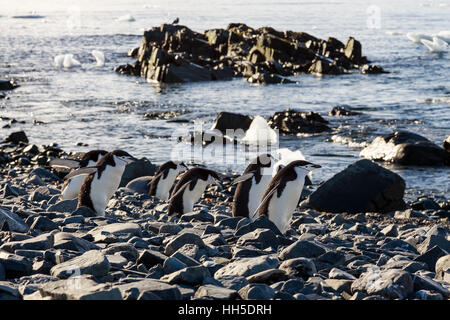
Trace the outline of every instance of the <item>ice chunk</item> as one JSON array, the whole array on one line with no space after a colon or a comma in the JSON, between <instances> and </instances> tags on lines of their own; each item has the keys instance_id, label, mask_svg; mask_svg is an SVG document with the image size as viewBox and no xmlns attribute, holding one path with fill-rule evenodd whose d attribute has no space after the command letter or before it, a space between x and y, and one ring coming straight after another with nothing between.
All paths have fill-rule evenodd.
<instances>
[{"instance_id":1,"label":"ice chunk","mask_svg":"<svg viewBox=\"0 0 450 320\"><path fill-rule=\"evenodd\" d=\"M245 136L243 137L243 141L248 144L254 144L258 145L269 144L274 144L278 142L278 137L277 132L270 127L265 119L260 116L256 116L253 120L249 128L245 133Z\"/></svg>"},{"instance_id":2,"label":"ice chunk","mask_svg":"<svg viewBox=\"0 0 450 320\"><path fill-rule=\"evenodd\" d=\"M135 21L135 19L131 14L127 14L122 16L121 16L117 18L117 21L124 21L131 22Z\"/></svg>"},{"instance_id":3,"label":"ice chunk","mask_svg":"<svg viewBox=\"0 0 450 320\"><path fill-rule=\"evenodd\" d=\"M66 54L64 57L64 59L63 64L64 68L70 68L74 67L79 66L81 65L79 61L73 58L73 54Z\"/></svg>"},{"instance_id":4,"label":"ice chunk","mask_svg":"<svg viewBox=\"0 0 450 320\"><path fill-rule=\"evenodd\" d=\"M63 63L65 55L63 53L62 55L58 55L54 57L54 63L55 67L60 68L64 67L63 66Z\"/></svg>"},{"instance_id":5,"label":"ice chunk","mask_svg":"<svg viewBox=\"0 0 450 320\"><path fill-rule=\"evenodd\" d=\"M92 55L96 58L97 64L95 64L99 67L100 67L104 66L105 60L104 53L102 51L96 50L92 50Z\"/></svg>"},{"instance_id":6,"label":"ice chunk","mask_svg":"<svg viewBox=\"0 0 450 320\"><path fill-rule=\"evenodd\" d=\"M448 49L448 45L445 41L438 37L434 36L432 41L424 39L421 39L421 42L428 48L430 52L435 53L446 52Z\"/></svg>"},{"instance_id":7,"label":"ice chunk","mask_svg":"<svg viewBox=\"0 0 450 320\"><path fill-rule=\"evenodd\" d=\"M431 40L432 40L432 37L429 35L421 33L416 33L410 32L406 34L406 37L412 41L412 42L416 43L420 43L422 39Z\"/></svg>"}]
</instances>

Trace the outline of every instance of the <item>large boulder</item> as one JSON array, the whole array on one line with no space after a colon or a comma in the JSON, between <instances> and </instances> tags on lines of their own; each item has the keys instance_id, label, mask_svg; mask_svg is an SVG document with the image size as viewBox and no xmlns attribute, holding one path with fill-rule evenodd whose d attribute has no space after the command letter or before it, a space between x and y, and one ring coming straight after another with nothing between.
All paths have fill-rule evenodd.
<instances>
[{"instance_id":1,"label":"large boulder","mask_svg":"<svg viewBox=\"0 0 450 320\"><path fill-rule=\"evenodd\" d=\"M323 184L314 192L309 196L308 201L310 206L320 211L337 213L344 212L352 213L365 212L387 212L395 210L400 210L405 208L403 197L405 189L405 181L399 175L368 160L359 160L334 176Z\"/></svg>"},{"instance_id":2,"label":"large boulder","mask_svg":"<svg viewBox=\"0 0 450 320\"><path fill-rule=\"evenodd\" d=\"M369 159L389 162L404 165L433 166L450 165L450 153L446 151L426 138L417 134L406 131L397 131L392 133L375 138L372 143L361 151L360 156Z\"/></svg>"},{"instance_id":3,"label":"large boulder","mask_svg":"<svg viewBox=\"0 0 450 320\"><path fill-rule=\"evenodd\" d=\"M157 170L159 166L153 165L147 158L142 158L127 165L122 175L121 181L119 187L124 187L131 181L136 178L144 176L152 176Z\"/></svg>"},{"instance_id":4,"label":"large boulder","mask_svg":"<svg viewBox=\"0 0 450 320\"><path fill-rule=\"evenodd\" d=\"M237 130L241 129L245 132L250 126L253 119L249 116L235 113L225 112L219 112L217 117L211 129L214 130L216 129L220 131L224 134L226 134L226 130Z\"/></svg>"},{"instance_id":5,"label":"large boulder","mask_svg":"<svg viewBox=\"0 0 450 320\"><path fill-rule=\"evenodd\" d=\"M309 133L318 133L331 130L330 129L327 124L329 122L323 118L320 114L313 112L305 112L297 111L290 109L288 109L280 112L276 112L273 116L268 119L268 124L274 129L278 129L282 133L286 134Z\"/></svg>"}]
</instances>

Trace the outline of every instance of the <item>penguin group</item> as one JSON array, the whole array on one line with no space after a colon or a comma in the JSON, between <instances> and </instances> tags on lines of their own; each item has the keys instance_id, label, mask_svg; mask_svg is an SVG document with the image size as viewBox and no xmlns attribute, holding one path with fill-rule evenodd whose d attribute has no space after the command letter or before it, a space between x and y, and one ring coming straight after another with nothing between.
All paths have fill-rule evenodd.
<instances>
[{"instance_id":1,"label":"penguin group","mask_svg":"<svg viewBox=\"0 0 450 320\"><path fill-rule=\"evenodd\" d=\"M232 206L232 216L237 217L246 217L254 220L263 215L273 222L283 234L287 231L291 217L298 204L305 181L312 170L322 167L302 159L291 160L287 163L282 164L269 153L260 155L250 162L242 174L231 183L236 186ZM72 170L66 175L60 198L65 200L78 198L78 207L86 206L92 210L99 216L104 216L107 204L120 184L121 178L126 166L137 159L121 149L110 152L103 150L93 150L87 153L79 160L55 159L49 164L53 167L64 167ZM194 206L209 185L217 185L220 189L222 180L217 172L203 167L196 167L190 168L182 162L168 161L160 166L147 185L148 195L168 202L167 215L177 214L181 215L193 211Z\"/></svg>"}]
</instances>

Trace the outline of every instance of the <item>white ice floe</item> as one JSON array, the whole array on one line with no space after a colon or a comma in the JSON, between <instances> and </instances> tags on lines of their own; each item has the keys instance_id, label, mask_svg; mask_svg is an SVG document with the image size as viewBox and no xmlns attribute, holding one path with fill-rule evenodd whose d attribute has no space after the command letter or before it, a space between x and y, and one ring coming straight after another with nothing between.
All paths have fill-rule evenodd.
<instances>
[{"instance_id":1,"label":"white ice floe","mask_svg":"<svg viewBox=\"0 0 450 320\"><path fill-rule=\"evenodd\" d=\"M430 52L435 53L439 53L448 51L448 45L445 41L438 37L434 36L432 39L432 41L424 39L421 39L421 43L425 45L429 50Z\"/></svg>"},{"instance_id":2,"label":"white ice floe","mask_svg":"<svg viewBox=\"0 0 450 320\"><path fill-rule=\"evenodd\" d=\"M104 66L105 61L105 57L103 52L98 50L92 50L92 54L95 58L97 63L97 67L101 67Z\"/></svg>"},{"instance_id":3,"label":"white ice floe","mask_svg":"<svg viewBox=\"0 0 450 320\"><path fill-rule=\"evenodd\" d=\"M79 61L74 58L73 59L73 54L66 54L64 57L63 63L63 67L65 68L69 68L76 67L81 65Z\"/></svg>"},{"instance_id":4,"label":"white ice floe","mask_svg":"<svg viewBox=\"0 0 450 320\"><path fill-rule=\"evenodd\" d=\"M279 160L274 164L273 169L272 176L275 176L278 171L279 171L280 167L284 167L293 161L300 160L306 160L304 156L300 150L292 151L288 148L281 148L276 151Z\"/></svg>"},{"instance_id":5,"label":"white ice floe","mask_svg":"<svg viewBox=\"0 0 450 320\"><path fill-rule=\"evenodd\" d=\"M277 135L276 131L271 128L270 127L265 119L260 116L256 116L253 120L249 128L245 133L245 135L242 140L246 143L250 144L263 145L273 144L277 143L278 139L278 135Z\"/></svg>"},{"instance_id":6,"label":"white ice floe","mask_svg":"<svg viewBox=\"0 0 450 320\"><path fill-rule=\"evenodd\" d=\"M436 36L440 38L450 44L450 30L446 30L448 31L442 31L436 34Z\"/></svg>"},{"instance_id":7,"label":"white ice floe","mask_svg":"<svg viewBox=\"0 0 450 320\"><path fill-rule=\"evenodd\" d=\"M412 42L416 43L420 43L422 39L429 40L431 41L432 40L432 36L427 34L419 33L410 32L406 34L406 37L412 41Z\"/></svg>"},{"instance_id":8,"label":"white ice floe","mask_svg":"<svg viewBox=\"0 0 450 320\"><path fill-rule=\"evenodd\" d=\"M393 30L389 30L385 32L388 35L396 36L403 35L403 33L399 31Z\"/></svg>"},{"instance_id":9,"label":"white ice floe","mask_svg":"<svg viewBox=\"0 0 450 320\"><path fill-rule=\"evenodd\" d=\"M63 53L62 55L58 55L54 57L54 63L55 67L60 68L64 67L63 66L63 63L65 55Z\"/></svg>"},{"instance_id":10,"label":"white ice floe","mask_svg":"<svg viewBox=\"0 0 450 320\"><path fill-rule=\"evenodd\" d=\"M131 14L127 14L122 16L121 16L117 18L117 21L124 21L131 22L135 21L135 19Z\"/></svg>"}]
</instances>

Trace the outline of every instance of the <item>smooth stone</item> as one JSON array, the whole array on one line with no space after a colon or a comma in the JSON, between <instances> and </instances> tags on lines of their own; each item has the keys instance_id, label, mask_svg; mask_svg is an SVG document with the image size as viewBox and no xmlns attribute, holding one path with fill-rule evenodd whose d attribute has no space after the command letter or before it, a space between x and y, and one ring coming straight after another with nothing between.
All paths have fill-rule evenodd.
<instances>
[{"instance_id":1,"label":"smooth stone","mask_svg":"<svg viewBox=\"0 0 450 320\"><path fill-rule=\"evenodd\" d=\"M174 253L185 244L191 244L196 245L200 248L206 247L205 246L205 244L201 238L201 237L196 234L192 233L184 233L177 236L168 243L167 244L165 248L165 252L164 252L167 256L171 256Z\"/></svg>"},{"instance_id":2,"label":"smooth stone","mask_svg":"<svg viewBox=\"0 0 450 320\"><path fill-rule=\"evenodd\" d=\"M247 279L245 277L236 275L226 275L218 276L214 275L214 278L222 285L227 288L235 290L238 290L245 286L249 283Z\"/></svg>"},{"instance_id":3,"label":"smooth stone","mask_svg":"<svg viewBox=\"0 0 450 320\"><path fill-rule=\"evenodd\" d=\"M74 199L72 200L63 200L56 203L47 208L47 211L50 212L71 213L77 209L78 202L78 199Z\"/></svg>"},{"instance_id":4,"label":"smooth stone","mask_svg":"<svg viewBox=\"0 0 450 320\"><path fill-rule=\"evenodd\" d=\"M87 274L99 277L104 276L109 272L111 266L108 260L103 253L98 250L90 250L81 255L70 260L56 265L52 268L50 272L52 276L64 279L68 278L75 275L83 275Z\"/></svg>"},{"instance_id":5,"label":"smooth stone","mask_svg":"<svg viewBox=\"0 0 450 320\"><path fill-rule=\"evenodd\" d=\"M286 273L284 270L280 269L269 269L252 275L247 277L248 282L251 283L264 283L275 282L280 280L286 277Z\"/></svg>"},{"instance_id":6,"label":"smooth stone","mask_svg":"<svg viewBox=\"0 0 450 320\"><path fill-rule=\"evenodd\" d=\"M180 270L164 276L160 280L165 281L171 284L179 284L196 285L201 284L206 277L212 277L209 271L206 267L200 266L193 267L188 267L184 269Z\"/></svg>"},{"instance_id":7,"label":"smooth stone","mask_svg":"<svg viewBox=\"0 0 450 320\"><path fill-rule=\"evenodd\" d=\"M441 257L437 260L435 267L436 279L446 281L450 283L450 255L446 255Z\"/></svg>"},{"instance_id":8,"label":"smooth stone","mask_svg":"<svg viewBox=\"0 0 450 320\"><path fill-rule=\"evenodd\" d=\"M307 279L317 272L316 266L312 260L307 258L294 258L283 261L279 267L279 269L284 270L287 275L300 277L306 280Z\"/></svg>"},{"instance_id":9,"label":"smooth stone","mask_svg":"<svg viewBox=\"0 0 450 320\"><path fill-rule=\"evenodd\" d=\"M272 288L265 284L250 284L240 289L238 292L242 299L249 300L268 300L273 299L274 295L275 297L275 292Z\"/></svg>"},{"instance_id":10,"label":"smooth stone","mask_svg":"<svg viewBox=\"0 0 450 320\"><path fill-rule=\"evenodd\" d=\"M194 298L198 299L207 298L205 299L222 300L233 300L237 298L239 293L235 290L214 285L210 284L206 284L199 287L195 293Z\"/></svg>"},{"instance_id":11,"label":"smooth stone","mask_svg":"<svg viewBox=\"0 0 450 320\"><path fill-rule=\"evenodd\" d=\"M300 257L311 258L315 258L325 253L325 249L315 243L311 241L300 240L290 245L282 250L279 255L280 260L285 260Z\"/></svg>"},{"instance_id":12,"label":"smooth stone","mask_svg":"<svg viewBox=\"0 0 450 320\"><path fill-rule=\"evenodd\" d=\"M238 237L256 230L257 229L267 229L271 230L274 234L281 236L283 236L282 234L273 222L269 220L266 216L259 216L257 219L240 227L238 225L237 228L238 228L236 232L235 231L235 236Z\"/></svg>"},{"instance_id":13,"label":"smooth stone","mask_svg":"<svg viewBox=\"0 0 450 320\"><path fill-rule=\"evenodd\" d=\"M259 249L264 249L268 248L277 249L279 242L274 232L268 229L264 229L258 228L258 229L243 235L239 238L236 244L242 246L246 246L250 245L255 247Z\"/></svg>"},{"instance_id":14,"label":"smooth stone","mask_svg":"<svg viewBox=\"0 0 450 320\"><path fill-rule=\"evenodd\" d=\"M181 300L182 296L179 287L172 285L170 285L165 282L154 279L142 279L144 280L134 281L130 283L115 285L113 287L119 289L122 295L123 299L128 300L140 300L140 297L143 297L147 294L151 294L156 296L161 300Z\"/></svg>"},{"instance_id":15,"label":"smooth stone","mask_svg":"<svg viewBox=\"0 0 450 320\"><path fill-rule=\"evenodd\" d=\"M62 249L76 251L83 253L90 250L99 250L100 248L96 245L82 238L78 237L73 234L65 232L54 233L54 243L53 248L58 249Z\"/></svg>"},{"instance_id":16,"label":"smooth stone","mask_svg":"<svg viewBox=\"0 0 450 320\"><path fill-rule=\"evenodd\" d=\"M260 256L262 257L246 258L236 259L236 260L226 265L215 272L214 278L217 279L226 275L244 276L245 277L270 269L276 268L279 262L277 258L272 256Z\"/></svg>"}]
</instances>

